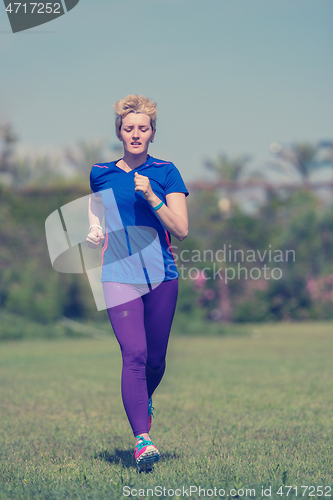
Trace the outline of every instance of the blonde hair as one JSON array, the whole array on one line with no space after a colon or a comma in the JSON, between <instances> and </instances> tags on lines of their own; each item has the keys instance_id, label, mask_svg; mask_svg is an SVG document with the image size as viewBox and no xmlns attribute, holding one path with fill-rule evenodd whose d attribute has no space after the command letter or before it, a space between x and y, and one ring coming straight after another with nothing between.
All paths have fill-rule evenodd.
<instances>
[{"instance_id":1,"label":"blonde hair","mask_svg":"<svg viewBox=\"0 0 333 500\"><path fill-rule=\"evenodd\" d=\"M153 103L150 99L144 96L140 95L129 95L115 102L113 106L115 110L116 118L115 125L117 137L120 138L120 131L122 123L122 119L128 114L132 112L137 113L141 113L146 114L150 117L150 121L153 132L156 128L157 110L157 103Z\"/></svg>"}]
</instances>

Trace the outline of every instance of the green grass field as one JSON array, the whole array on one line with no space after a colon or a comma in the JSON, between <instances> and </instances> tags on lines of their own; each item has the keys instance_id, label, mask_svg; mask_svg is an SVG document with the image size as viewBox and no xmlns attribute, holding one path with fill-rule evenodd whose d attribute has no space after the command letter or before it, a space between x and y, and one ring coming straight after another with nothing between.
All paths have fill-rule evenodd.
<instances>
[{"instance_id":1,"label":"green grass field","mask_svg":"<svg viewBox=\"0 0 333 500\"><path fill-rule=\"evenodd\" d=\"M112 336L104 340L74 339L2 341L0 353L0 408L1 412L0 445L0 499L55 499L170 498L295 498L333 498L332 464L333 406L332 388L333 372L333 323L307 323L303 324L248 325L250 335L215 337L172 336L169 345L166 374L154 397L155 416L150 436L163 455L152 474L137 474L133 454L134 439L122 405L120 390L121 357L118 344Z\"/></svg>"}]
</instances>

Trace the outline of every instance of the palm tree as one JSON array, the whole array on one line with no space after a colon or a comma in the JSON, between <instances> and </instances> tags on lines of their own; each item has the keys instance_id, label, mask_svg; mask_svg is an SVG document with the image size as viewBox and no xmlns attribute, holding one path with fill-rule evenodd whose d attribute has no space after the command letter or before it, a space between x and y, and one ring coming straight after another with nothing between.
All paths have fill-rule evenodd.
<instances>
[{"instance_id":1,"label":"palm tree","mask_svg":"<svg viewBox=\"0 0 333 500\"><path fill-rule=\"evenodd\" d=\"M246 156L237 157L232 159L228 158L226 154L222 153L223 154L219 154L215 160L211 160L209 159L204 162L204 165L209 169L213 171L217 174L217 180L222 184L228 184L237 182L240 178L243 173L245 165L250 159L250 157L246 155Z\"/></svg>"},{"instance_id":2,"label":"palm tree","mask_svg":"<svg viewBox=\"0 0 333 500\"><path fill-rule=\"evenodd\" d=\"M234 158L228 158L226 154L220 153L215 160L208 159L204 162L204 166L215 173L216 177L214 184L215 189L218 188L220 197L218 204L220 210L225 216L229 216L231 207L237 203L236 194L242 186L240 185L241 177L243 176L246 164L251 159L250 156L246 155Z\"/></svg>"},{"instance_id":3,"label":"palm tree","mask_svg":"<svg viewBox=\"0 0 333 500\"><path fill-rule=\"evenodd\" d=\"M318 145L314 145L306 142L301 142L297 143L294 143L287 147L280 148L282 149L276 153L280 158L292 164L300 175L303 183L307 183L308 179L310 175L318 166L316 160L316 156L318 149Z\"/></svg>"}]
</instances>

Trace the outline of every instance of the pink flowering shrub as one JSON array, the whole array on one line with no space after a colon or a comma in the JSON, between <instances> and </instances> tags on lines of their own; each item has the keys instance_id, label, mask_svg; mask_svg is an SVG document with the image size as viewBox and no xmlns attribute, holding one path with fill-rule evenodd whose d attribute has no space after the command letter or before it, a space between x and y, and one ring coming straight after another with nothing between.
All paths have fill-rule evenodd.
<instances>
[{"instance_id":1,"label":"pink flowering shrub","mask_svg":"<svg viewBox=\"0 0 333 500\"><path fill-rule=\"evenodd\" d=\"M307 290L310 294L311 298L314 302L333 302L333 273L332 275L309 279L306 285Z\"/></svg>"}]
</instances>

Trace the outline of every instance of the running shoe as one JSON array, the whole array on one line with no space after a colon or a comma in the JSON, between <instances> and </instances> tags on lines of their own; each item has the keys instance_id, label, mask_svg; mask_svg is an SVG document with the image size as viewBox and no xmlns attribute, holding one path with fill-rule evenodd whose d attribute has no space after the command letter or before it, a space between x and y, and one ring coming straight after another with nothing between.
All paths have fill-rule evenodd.
<instances>
[{"instance_id":1,"label":"running shoe","mask_svg":"<svg viewBox=\"0 0 333 500\"><path fill-rule=\"evenodd\" d=\"M135 457L137 468L139 473L144 472L150 472L154 470L154 463L160 460L160 454L157 448L153 444L150 440L147 440L141 436L136 436L137 440L135 451Z\"/></svg>"},{"instance_id":2,"label":"running shoe","mask_svg":"<svg viewBox=\"0 0 333 500\"><path fill-rule=\"evenodd\" d=\"M149 433L151 428L152 422L152 417L154 417L153 413L154 407L152 405L152 396L149 400L148 405L148 431Z\"/></svg>"}]
</instances>

